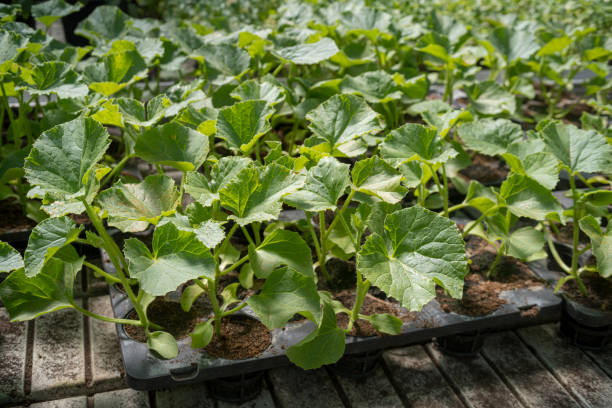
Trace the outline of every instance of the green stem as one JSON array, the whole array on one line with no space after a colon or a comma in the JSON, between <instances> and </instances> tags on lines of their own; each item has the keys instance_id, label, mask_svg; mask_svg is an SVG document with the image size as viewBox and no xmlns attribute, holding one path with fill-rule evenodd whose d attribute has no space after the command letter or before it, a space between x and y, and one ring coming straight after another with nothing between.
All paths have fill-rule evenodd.
<instances>
[{"instance_id":1,"label":"green stem","mask_svg":"<svg viewBox=\"0 0 612 408\"><path fill-rule=\"evenodd\" d=\"M129 319L121 319L113 318L101 315L91 312L75 303L71 304L76 310L89 317L97 319L103 321L118 324L123 324L130 325L139 326L143 327L144 326L142 321Z\"/></svg>"},{"instance_id":2,"label":"green stem","mask_svg":"<svg viewBox=\"0 0 612 408\"><path fill-rule=\"evenodd\" d=\"M310 213L306 211L305 213L307 220L307 227L310 232L314 245L317 258L319 262L320 268L326 280L328 279L327 271L324 264L324 260L322 257L321 249L318 238L312 224L312 217Z\"/></svg>"},{"instance_id":3,"label":"green stem","mask_svg":"<svg viewBox=\"0 0 612 408\"><path fill-rule=\"evenodd\" d=\"M455 211L465 208L465 207L470 206L466 203L462 203L452 206L447 210L448 214L449 214Z\"/></svg>"},{"instance_id":4,"label":"green stem","mask_svg":"<svg viewBox=\"0 0 612 408\"><path fill-rule=\"evenodd\" d=\"M490 213L497 210L500 207L496 205L484 212L481 216L466 229L464 231L462 235L463 239L464 238L468 235L470 231L482 222L488 215Z\"/></svg>"},{"instance_id":5,"label":"green stem","mask_svg":"<svg viewBox=\"0 0 612 408\"><path fill-rule=\"evenodd\" d=\"M272 76L276 77L277 75L282 69L285 65L286 64L281 64L273 71Z\"/></svg>"},{"instance_id":6,"label":"green stem","mask_svg":"<svg viewBox=\"0 0 612 408\"><path fill-rule=\"evenodd\" d=\"M257 222L253 222L255 223L251 224L251 229L252 227L255 242L258 247L261 243L261 236L260 231L261 223Z\"/></svg>"},{"instance_id":7,"label":"green stem","mask_svg":"<svg viewBox=\"0 0 612 408\"><path fill-rule=\"evenodd\" d=\"M163 175L165 174L161 165L157 163L155 163L155 166L157 170L158 174Z\"/></svg>"},{"instance_id":8,"label":"green stem","mask_svg":"<svg viewBox=\"0 0 612 408\"><path fill-rule=\"evenodd\" d=\"M228 268L224 270L221 272L221 276L223 276L227 274L233 270L239 267L249 259L249 257L250 256L246 255L239 260Z\"/></svg>"},{"instance_id":9,"label":"green stem","mask_svg":"<svg viewBox=\"0 0 612 408\"><path fill-rule=\"evenodd\" d=\"M220 275L219 267L217 263L215 270L215 276L213 281L209 283L207 288L208 292L209 299L213 308L214 319L215 333L220 336L221 332L221 320L223 317L223 313L219 305L217 297L217 283Z\"/></svg>"},{"instance_id":10,"label":"green stem","mask_svg":"<svg viewBox=\"0 0 612 408\"><path fill-rule=\"evenodd\" d=\"M109 181L113 180L113 179L117 173L121 172L122 169L129 159L133 157L133 155L126 155L121 161L117 163L117 164L110 173L107 174L102 180L100 184L101 186L105 186Z\"/></svg>"},{"instance_id":11,"label":"green stem","mask_svg":"<svg viewBox=\"0 0 612 408\"><path fill-rule=\"evenodd\" d=\"M95 265L90 263L84 260L83 264L87 267L91 269L99 275L100 275L107 279L107 281L110 281L114 283L121 283L120 279L104 271L100 268Z\"/></svg>"},{"instance_id":12,"label":"green stem","mask_svg":"<svg viewBox=\"0 0 612 408\"><path fill-rule=\"evenodd\" d=\"M335 226L338 221L339 223L339 217L341 217L348 206L352 200L357 191L352 189L345 201L343 205L334 218L330 225L325 232L325 240L326 242L329 235L329 234L333 229ZM324 226L324 217L322 221ZM324 216L324 212L323 211L323 216Z\"/></svg>"},{"instance_id":13,"label":"green stem","mask_svg":"<svg viewBox=\"0 0 612 408\"><path fill-rule=\"evenodd\" d=\"M506 242L504 239L501 244L497 251L496 257L494 261L491 265L487 273L487 277L490 278L493 276L494 272L502 257L503 253L505 249Z\"/></svg>"},{"instance_id":14,"label":"green stem","mask_svg":"<svg viewBox=\"0 0 612 408\"><path fill-rule=\"evenodd\" d=\"M554 289L554 293L558 293L558 292L561 288L566 282L575 278L576 277L572 275L568 275L566 276L561 278L557 283L557 284Z\"/></svg>"},{"instance_id":15,"label":"green stem","mask_svg":"<svg viewBox=\"0 0 612 408\"><path fill-rule=\"evenodd\" d=\"M319 263L321 271L323 274L326 281L329 282L330 278L326 267L327 245L327 237L325 217L325 211L319 211L320 240L320 252Z\"/></svg>"},{"instance_id":16,"label":"green stem","mask_svg":"<svg viewBox=\"0 0 612 408\"><path fill-rule=\"evenodd\" d=\"M127 263L121 251L115 242L110 236L104 227L101 220L94 209L88 204L86 200L82 200L88 215L94 227L105 243L105 247L115 268L117 276L121 281L121 283L137 314L145 329L152 325L150 324L145 312L138 301L129 283L129 281L124 272L123 268L127 267Z\"/></svg>"},{"instance_id":17,"label":"green stem","mask_svg":"<svg viewBox=\"0 0 612 408\"><path fill-rule=\"evenodd\" d=\"M14 124L15 120L13 114L13 113L8 102L8 97L7 97L3 82L0 82L0 89L2 93L4 105L5 105L5 109L7 113L9 120L10 125L8 126L13 126L13 133L14 131ZM7 133L7 139L8 137L8 131Z\"/></svg>"},{"instance_id":18,"label":"green stem","mask_svg":"<svg viewBox=\"0 0 612 408\"><path fill-rule=\"evenodd\" d=\"M444 213L444 214L447 218L449 215L448 204L449 206L449 199L448 180L445 167L445 164L441 164L443 183Z\"/></svg>"},{"instance_id":19,"label":"green stem","mask_svg":"<svg viewBox=\"0 0 612 408\"><path fill-rule=\"evenodd\" d=\"M570 185L574 207L573 220L573 231L572 254L571 270L570 273L576 278L576 282L583 295L588 296L588 293L578 273L578 257L579 235L580 231L578 223L581 217L582 206L579 200L579 193L576 188L575 184L574 175L570 172L569 177Z\"/></svg>"},{"instance_id":20,"label":"green stem","mask_svg":"<svg viewBox=\"0 0 612 408\"><path fill-rule=\"evenodd\" d=\"M448 218L448 197L447 192L440 181L438 176L436 170L434 170L433 166L428 163L427 162L427 167L429 168L435 183L441 196L442 196L443 202L443 215Z\"/></svg>"},{"instance_id":21,"label":"green stem","mask_svg":"<svg viewBox=\"0 0 612 408\"><path fill-rule=\"evenodd\" d=\"M243 302L238 306L234 308L229 310L222 313L222 317L224 317L235 313L247 306L248 304L247 302Z\"/></svg>"},{"instance_id":22,"label":"green stem","mask_svg":"<svg viewBox=\"0 0 612 408\"><path fill-rule=\"evenodd\" d=\"M361 308L370 285L370 282L362 279L361 275L358 270L356 273L356 282L357 284L355 301L351 313L350 319L346 329L345 330L346 333L351 333L354 323L359 319L359 311Z\"/></svg>"},{"instance_id":23,"label":"green stem","mask_svg":"<svg viewBox=\"0 0 612 408\"><path fill-rule=\"evenodd\" d=\"M346 230L347 233L350 239L353 244L356 251L360 250L359 249L359 245L358 242L352 233L349 226L344 217L341 217L340 219L342 224Z\"/></svg>"},{"instance_id":24,"label":"green stem","mask_svg":"<svg viewBox=\"0 0 612 408\"><path fill-rule=\"evenodd\" d=\"M258 247L255 244L248 231L244 226L242 226L240 227L245 237L249 243L249 244L255 246L253 247Z\"/></svg>"},{"instance_id":25,"label":"green stem","mask_svg":"<svg viewBox=\"0 0 612 408\"><path fill-rule=\"evenodd\" d=\"M558 253L550 235L545 225L544 224L543 229L547 242L549 250L553 258L564 272L571 275L571 269L567 266Z\"/></svg>"},{"instance_id":26,"label":"green stem","mask_svg":"<svg viewBox=\"0 0 612 408\"><path fill-rule=\"evenodd\" d=\"M444 101L448 101L448 103L452 105L453 99L452 89L453 77L453 70L451 66L447 64L446 69L445 89L443 99Z\"/></svg>"}]
</instances>

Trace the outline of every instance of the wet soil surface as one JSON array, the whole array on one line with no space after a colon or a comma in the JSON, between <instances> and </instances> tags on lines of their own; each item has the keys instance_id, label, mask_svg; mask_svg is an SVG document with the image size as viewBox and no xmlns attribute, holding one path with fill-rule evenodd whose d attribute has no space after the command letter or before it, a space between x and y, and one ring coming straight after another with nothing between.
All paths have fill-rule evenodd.
<instances>
[{"instance_id":1,"label":"wet soil surface","mask_svg":"<svg viewBox=\"0 0 612 408\"><path fill-rule=\"evenodd\" d=\"M0 234L13 233L31 230L36 224L33 220L31 220L24 215L20 205L16 202L12 202L7 200L0 201L0 214L3 214L0 218Z\"/></svg>"},{"instance_id":2,"label":"wet soil surface","mask_svg":"<svg viewBox=\"0 0 612 408\"><path fill-rule=\"evenodd\" d=\"M471 158L472 164L466 168L461 170L459 173L469 180L476 180L484 184L496 183L506 178L509 172L508 168L504 161L497 158L476 153Z\"/></svg>"},{"instance_id":3,"label":"wet soil surface","mask_svg":"<svg viewBox=\"0 0 612 408\"><path fill-rule=\"evenodd\" d=\"M267 349L271 342L271 333L260 321L244 315L231 315L223 319L221 326L221 336L215 335L210 343L205 349L210 355L215 357L236 360L254 357L259 355Z\"/></svg>"},{"instance_id":4,"label":"wet soil surface","mask_svg":"<svg viewBox=\"0 0 612 408\"><path fill-rule=\"evenodd\" d=\"M401 313L399 308L389 301L380 299L368 293L365 298L359 314L367 315L380 314L385 313L395 315L404 321L416 319L416 315L411 313ZM359 319L355 322L351 331L350 335L359 337L382 336L383 334L377 331L368 320ZM352 309L355 301L355 293L351 290L345 290L334 294L334 298L342 303L347 309ZM341 313L337 315L338 327L346 330L350 317L345 313Z\"/></svg>"},{"instance_id":5,"label":"wet soil surface","mask_svg":"<svg viewBox=\"0 0 612 408\"><path fill-rule=\"evenodd\" d=\"M159 298L151 303L147 310L147 315L151 322L155 323L163 327L165 331L171 334L178 340L187 337L193 330L202 314L200 308L193 308L188 312L183 311L179 303ZM146 337L144 329L142 327L130 325L125 325L125 330L129 337L140 342L146 342ZM138 320L136 311L131 311L126 318Z\"/></svg>"},{"instance_id":6,"label":"wet soil surface","mask_svg":"<svg viewBox=\"0 0 612 408\"><path fill-rule=\"evenodd\" d=\"M466 246L468 257L471 261L470 272L465 278L463 296L461 300L452 298L445 293L443 288L437 287L437 299L444 311L448 313L453 312L464 315L473 316L484 316L492 313L507 302L499 296L504 291L535 286L545 284L524 264L513 257L502 257L491 279L487 278L487 272L496 255L493 247L480 237L468 235ZM525 311L526 316L537 314L538 309Z\"/></svg>"},{"instance_id":7,"label":"wet soil surface","mask_svg":"<svg viewBox=\"0 0 612 408\"><path fill-rule=\"evenodd\" d=\"M606 279L595 273L583 273L581 276L583 282L588 292L588 296L585 296L579 289L575 281L571 280L565 283L562 290L567 297L584 306L604 311L608 311L612 310L612 281Z\"/></svg>"}]
</instances>

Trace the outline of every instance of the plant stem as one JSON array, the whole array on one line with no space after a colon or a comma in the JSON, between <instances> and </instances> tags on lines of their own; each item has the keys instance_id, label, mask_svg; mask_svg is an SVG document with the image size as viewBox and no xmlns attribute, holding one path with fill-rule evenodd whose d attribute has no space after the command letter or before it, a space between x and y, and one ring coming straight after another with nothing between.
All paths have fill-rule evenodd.
<instances>
[{"instance_id":1,"label":"plant stem","mask_svg":"<svg viewBox=\"0 0 612 408\"><path fill-rule=\"evenodd\" d=\"M326 267L327 245L327 237L325 217L325 211L319 211L320 238L320 252L319 263L321 271L323 274L326 281L329 282L330 278Z\"/></svg>"},{"instance_id":2,"label":"plant stem","mask_svg":"<svg viewBox=\"0 0 612 408\"><path fill-rule=\"evenodd\" d=\"M129 319L121 319L113 318L97 314L89 311L74 303L72 305L76 310L89 317L97 319L103 321L118 324L123 324L130 325L139 326L143 327L144 326L142 321Z\"/></svg>"},{"instance_id":3,"label":"plant stem","mask_svg":"<svg viewBox=\"0 0 612 408\"><path fill-rule=\"evenodd\" d=\"M255 242L258 247L261 243L260 229L261 225L259 222L253 222L255 223L251 224L251 229L252 227Z\"/></svg>"},{"instance_id":4,"label":"plant stem","mask_svg":"<svg viewBox=\"0 0 612 408\"><path fill-rule=\"evenodd\" d=\"M281 64L273 71L272 76L276 77L276 76L282 69L285 65L286 64Z\"/></svg>"},{"instance_id":5,"label":"plant stem","mask_svg":"<svg viewBox=\"0 0 612 408\"><path fill-rule=\"evenodd\" d=\"M579 226L579 221L581 217L582 206L579 200L579 193L576 188L575 183L574 176L570 171L569 176L570 187L572 192L572 197L574 206L573 217L573 236L572 251L571 274L576 277L576 282L583 295L588 296L588 293L578 273L578 257L579 235L580 231Z\"/></svg>"},{"instance_id":6,"label":"plant stem","mask_svg":"<svg viewBox=\"0 0 612 408\"><path fill-rule=\"evenodd\" d=\"M467 203L460 203L458 204L453 206L449 208L448 209L448 214L466 207L469 206Z\"/></svg>"},{"instance_id":7,"label":"plant stem","mask_svg":"<svg viewBox=\"0 0 612 408\"><path fill-rule=\"evenodd\" d=\"M503 253L505 250L506 241L504 239L501 244L497 251L496 257L494 261L491 265L487 273L487 277L490 278L493 276L494 272L502 257Z\"/></svg>"},{"instance_id":8,"label":"plant stem","mask_svg":"<svg viewBox=\"0 0 612 408\"><path fill-rule=\"evenodd\" d=\"M115 268L116 273L138 316L146 330L150 325L148 318L145 312L138 301L130 285L123 268L127 267L127 263L121 251L115 242L110 236L104 227L101 220L94 209L83 199L82 201L85 207L87 213L93 225L104 242L107 251Z\"/></svg>"},{"instance_id":9,"label":"plant stem","mask_svg":"<svg viewBox=\"0 0 612 408\"><path fill-rule=\"evenodd\" d=\"M439 179L436 171L433 167L433 166L428 163L427 162L427 167L429 168L435 183L441 196L442 196L443 202L443 215L448 218L448 193L444 188L441 183Z\"/></svg>"},{"instance_id":10,"label":"plant stem","mask_svg":"<svg viewBox=\"0 0 612 408\"><path fill-rule=\"evenodd\" d=\"M118 172L121 172L122 169L129 159L133 157L133 155L126 155L125 157L121 159L121 161L117 163L117 165L113 168L111 172L106 175L102 180L100 184L101 186L105 186L109 181L113 180L113 179Z\"/></svg>"},{"instance_id":11,"label":"plant stem","mask_svg":"<svg viewBox=\"0 0 612 408\"><path fill-rule=\"evenodd\" d=\"M487 216L490 213L498 209L500 207L496 205L487 210L463 232L462 237L464 238L468 235L470 231L483 221Z\"/></svg>"},{"instance_id":12,"label":"plant stem","mask_svg":"<svg viewBox=\"0 0 612 408\"><path fill-rule=\"evenodd\" d=\"M255 244L248 231L244 226L242 226L240 227L245 237L249 243L249 244L255 246L253 247L258 247Z\"/></svg>"},{"instance_id":13,"label":"plant stem","mask_svg":"<svg viewBox=\"0 0 612 408\"><path fill-rule=\"evenodd\" d=\"M453 71L452 67L448 64L447 64L446 68L445 89L443 99L444 101L448 101L448 102L451 106L453 102L453 96L452 92L453 92L452 86L453 88Z\"/></svg>"},{"instance_id":14,"label":"plant stem","mask_svg":"<svg viewBox=\"0 0 612 408\"><path fill-rule=\"evenodd\" d=\"M546 226L544 226L543 230L546 237L547 242L549 250L554 259L560 267L565 273L571 274L571 269L567 266L558 253L554 244L551 237L546 228Z\"/></svg>"},{"instance_id":15,"label":"plant stem","mask_svg":"<svg viewBox=\"0 0 612 408\"><path fill-rule=\"evenodd\" d=\"M120 279L112 275L107 273L97 266L86 261L82 263L87 267L91 269L98 274L102 276L108 280L114 283L121 283Z\"/></svg>"},{"instance_id":16,"label":"plant stem","mask_svg":"<svg viewBox=\"0 0 612 408\"><path fill-rule=\"evenodd\" d=\"M449 215L448 207L449 203L449 195L448 184L448 180L446 172L445 166L443 163L441 164L443 183L443 190L444 194L443 195L444 199L443 204L444 202L444 214L447 218Z\"/></svg>"},{"instance_id":17,"label":"plant stem","mask_svg":"<svg viewBox=\"0 0 612 408\"><path fill-rule=\"evenodd\" d=\"M165 174L161 165L157 163L155 163L155 166L157 170L158 174L163 175Z\"/></svg>"},{"instance_id":18,"label":"plant stem","mask_svg":"<svg viewBox=\"0 0 612 408\"><path fill-rule=\"evenodd\" d=\"M314 244L315 250L319 263L321 270L327 280L327 271L324 265L320 266L324 263L324 259L322 257L321 249L318 237L317 238L316 233L312 224L312 217L310 213L306 211L305 213L307 220L308 230L309 230Z\"/></svg>"},{"instance_id":19,"label":"plant stem","mask_svg":"<svg viewBox=\"0 0 612 408\"><path fill-rule=\"evenodd\" d=\"M221 272L221 276L223 276L227 274L233 270L237 268L247 261L250 258L248 257L250 256L246 255L240 259L235 263L228 268L224 270Z\"/></svg>"},{"instance_id":20,"label":"plant stem","mask_svg":"<svg viewBox=\"0 0 612 408\"><path fill-rule=\"evenodd\" d=\"M222 317L224 317L235 313L242 309L248 305L246 301L234 308L229 310L222 313Z\"/></svg>"},{"instance_id":21,"label":"plant stem","mask_svg":"<svg viewBox=\"0 0 612 408\"><path fill-rule=\"evenodd\" d=\"M363 304L365 297L370 286L370 282L366 280L363 280L359 271L356 271L356 281L357 285L356 289L355 300L351 313L350 319L346 329L345 330L346 333L350 333L353 327L354 323L358 320L359 316L359 311Z\"/></svg>"},{"instance_id":22,"label":"plant stem","mask_svg":"<svg viewBox=\"0 0 612 408\"><path fill-rule=\"evenodd\" d=\"M215 273L214 280L208 284L208 293L209 299L213 308L214 320L215 331L216 335L221 335L221 321L223 314L220 308L219 303L217 297L217 285L220 274L218 263L215 268Z\"/></svg>"}]
</instances>

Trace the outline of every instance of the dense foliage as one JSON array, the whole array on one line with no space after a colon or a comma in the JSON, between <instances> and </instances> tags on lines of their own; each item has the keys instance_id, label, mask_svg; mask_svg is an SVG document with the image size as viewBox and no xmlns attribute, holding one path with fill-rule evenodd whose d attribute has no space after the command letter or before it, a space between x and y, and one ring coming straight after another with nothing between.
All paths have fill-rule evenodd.
<instances>
[{"instance_id":1,"label":"dense foliage","mask_svg":"<svg viewBox=\"0 0 612 408\"><path fill-rule=\"evenodd\" d=\"M611 4L597 1L511 1L346 1L278 2L232 1L188 2L164 16L170 2L131 2L130 15L115 5L99 6L79 23L75 32L90 43L82 47L58 41L45 32L55 21L80 9L61 0L50 0L25 9L18 5L0 5L0 72L2 143L0 170L0 200L19 203L24 215L36 222L23 256L7 243L0 244L0 272L10 272L0 285L0 295L14 322L72 307L94 318L145 327L148 347L164 359L177 356L176 339L146 316L151 301L179 290L183 309L188 311L201 295L209 298L214 314L193 329L191 345L202 349L220 332L222 319L248 306L269 329L281 328L298 313L316 324L316 329L286 353L300 367L313 368L337 361L343 354L346 335L358 319L368 320L380 333L399 333L403 322L391 314L363 315L360 311L367 292L374 285L411 311L418 311L436 296L436 286L460 299L468 266L463 238L470 232L484 237L498 251L488 273L492 274L504 254L525 261L546 257L546 246L568 276L558 285L574 279L583 291L580 274L593 271L611 277L612 232L605 228L610 217L612 160L610 60L612 55ZM74 297L74 279L85 266L124 290L134 306L138 319L117 319L85 311ZM331 278L326 266L329 258L356 261L355 300L350 311L320 285ZM461 173L481 156L498 158L509 174L496 182L480 182ZM566 266L552 243L551 230L573 220L573 256ZM104 249L114 266L114 272L104 271L76 251L75 244ZM573 205L564 209L553 194L561 178L568 181ZM461 232L449 217L468 208L477 214ZM597 264L579 265L579 255L591 249ZM43 27L36 30L15 18L31 16ZM91 228L73 221L76 215L87 214ZM590 245L578 247L580 230L589 235ZM117 229L129 236L121 247L114 238ZM339 327L335 315L348 314L347 328ZM245 300L237 295L239 287L253 291ZM284 211L296 209L301 217L283 217ZM124 171L139 166L139 175Z\"/></svg>"}]
</instances>

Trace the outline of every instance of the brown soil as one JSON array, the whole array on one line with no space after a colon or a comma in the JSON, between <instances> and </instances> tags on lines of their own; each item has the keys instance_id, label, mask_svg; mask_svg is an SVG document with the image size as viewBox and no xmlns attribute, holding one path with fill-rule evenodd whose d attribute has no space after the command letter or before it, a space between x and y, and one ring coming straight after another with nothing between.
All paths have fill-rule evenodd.
<instances>
[{"instance_id":1,"label":"brown soil","mask_svg":"<svg viewBox=\"0 0 612 408\"><path fill-rule=\"evenodd\" d=\"M215 357L235 360L248 358L258 356L269 347L271 340L271 335L269 330L259 321L248 316L242 315L231 315L224 318L221 325L221 336L215 335L210 343L205 349L210 355Z\"/></svg>"},{"instance_id":2,"label":"brown soil","mask_svg":"<svg viewBox=\"0 0 612 408\"><path fill-rule=\"evenodd\" d=\"M559 230L559 234L557 234L551 230L551 232L556 240L567 245L572 246L573 244L573 222L569 221L564 225L560 224L556 224L557 229ZM589 243L589 238L584 232L580 231L579 238L579 243L585 245Z\"/></svg>"},{"instance_id":3,"label":"brown soil","mask_svg":"<svg viewBox=\"0 0 612 408\"><path fill-rule=\"evenodd\" d=\"M470 272L465 278L463 296L462 300L454 299L447 295L441 287L437 287L437 299L444 311L471 316L483 316L492 313L507 302L498 296L504 291L544 284L531 271L525 264L512 257L502 257L491 279L486 277L487 272L496 255L494 249L484 240L479 237L469 235L467 239L466 250L471 261Z\"/></svg>"},{"instance_id":4,"label":"brown soil","mask_svg":"<svg viewBox=\"0 0 612 408\"><path fill-rule=\"evenodd\" d=\"M336 258L332 258L326 261L326 266L329 277L329 281L327 281L321 272L319 267L315 268L319 276L318 285L320 290L340 291L354 288L356 284L356 265L354 260L346 261Z\"/></svg>"},{"instance_id":5,"label":"brown soil","mask_svg":"<svg viewBox=\"0 0 612 408\"><path fill-rule=\"evenodd\" d=\"M0 213L3 215L0 218L0 234L12 233L31 230L36 225L35 222L25 216L18 202L13 201L3 200L0 204Z\"/></svg>"},{"instance_id":6,"label":"brown soil","mask_svg":"<svg viewBox=\"0 0 612 408\"><path fill-rule=\"evenodd\" d=\"M395 307L391 302L380 299L367 293L359 314L367 315L380 314L385 313L394 315L405 321L407 320L414 319L414 315L410 313L403 314L399 313L399 309ZM355 322L349 335L360 337L381 336L384 335L377 331L368 320L359 319ZM352 309L355 301L355 294L353 291L345 290L334 294L334 298L339 301L347 308ZM341 313L337 315L338 327L346 329L350 318L346 313Z\"/></svg>"},{"instance_id":7,"label":"brown soil","mask_svg":"<svg viewBox=\"0 0 612 408\"><path fill-rule=\"evenodd\" d=\"M476 153L471 158L472 164L459 172L462 175L469 180L476 180L482 183L495 183L506 178L509 172L508 168L504 161L497 158Z\"/></svg>"},{"instance_id":8,"label":"brown soil","mask_svg":"<svg viewBox=\"0 0 612 408\"><path fill-rule=\"evenodd\" d=\"M158 298L151 303L147 310L147 315L151 322L155 323L163 327L165 331L171 334L178 340L188 336L196 325L201 315L199 308L194 308L189 312L183 311L179 303L170 301L160 298ZM125 331L131 339L141 342L146 342L146 334L142 327L130 325L124 325ZM131 319L138 319L136 311L131 311L126 318Z\"/></svg>"},{"instance_id":9,"label":"brown soil","mask_svg":"<svg viewBox=\"0 0 612 408\"><path fill-rule=\"evenodd\" d=\"M583 273L581 276L583 282L588 292L588 296L584 296L576 284L575 280L571 280L565 283L562 288L563 293L569 298L584 306L605 311L612 310L612 282L608 279L602 278L599 274L593 273Z\"/></svg>"}]
</instances>

